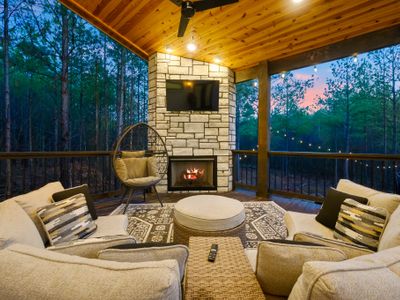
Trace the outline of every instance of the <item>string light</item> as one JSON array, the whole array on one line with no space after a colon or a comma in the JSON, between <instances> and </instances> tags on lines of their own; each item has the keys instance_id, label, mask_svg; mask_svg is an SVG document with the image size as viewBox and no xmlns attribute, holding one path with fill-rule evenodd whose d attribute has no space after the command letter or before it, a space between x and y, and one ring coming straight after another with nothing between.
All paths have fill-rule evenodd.
<instances>
[{"instance_id":1,"label":"string light","mask_svg":"<svg viewBox=\"0 0 400 300\"><path fill-rule=\"evenodd\" d=\"M285 72L282 72L281 74L281 78L284 79L286 75L285 76Z\"/></svg>"},{"instance_id":2,"label":"string light","mask_svg":"<svg viewBox=\"0 0 400 300\"><path fill-rule=\"evenodd\" d=\"M314 72L317 73L318 71L316 64L313 68Z\"/></svg>"},{"instance_id":3,"label":"string light","mask_svg":"<svg viewBox=\"0 0 400 300\"><path fill-rule=\"evenodd\" d=\"M356 52L353 56L353 62L356 63L358 62L358 55Z\"/></svg>"}]
</instances>

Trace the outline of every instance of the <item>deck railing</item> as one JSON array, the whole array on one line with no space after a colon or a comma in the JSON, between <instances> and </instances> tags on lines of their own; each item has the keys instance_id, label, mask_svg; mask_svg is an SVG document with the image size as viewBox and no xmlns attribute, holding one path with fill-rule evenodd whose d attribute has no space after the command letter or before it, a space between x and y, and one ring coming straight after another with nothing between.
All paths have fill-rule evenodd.
<instances>
[{"instance_id":1,"label":"deck railing","mask_svg":"<svg viewBox=\"0 0 400 300\"><path fill-rule=\"evenodd\" d=\"M113 173L111 161L111 151L72 151L70 152L20 152L0 153L0 200L19 194L28 192L41 186L49 182L61 180L65 187L75 186L86 183L89 185L92 194L106 194L118 189L119 185ZM11 165L10 185L7 188L7 183L6 165L8 161Z\"/></svg>"},{"instance_id":2,"label":"deck railing","mask_svg":"<svg viewBox=\"0 0 400 300\"><path fill-rule=\"evenodd\" d=\"M269 192L275 194L310 199L317 201L321 201L330 187L336 185L339 179L346 178L364 185L384 191L400 193L400 155L364 154L331 153L303 152L271 151L268 153L269 163ZM233 150L234 172L234 185L237 187L243 187L252 189L256 189L257 185L257 151Z\"/></svg>"}]
</instances>

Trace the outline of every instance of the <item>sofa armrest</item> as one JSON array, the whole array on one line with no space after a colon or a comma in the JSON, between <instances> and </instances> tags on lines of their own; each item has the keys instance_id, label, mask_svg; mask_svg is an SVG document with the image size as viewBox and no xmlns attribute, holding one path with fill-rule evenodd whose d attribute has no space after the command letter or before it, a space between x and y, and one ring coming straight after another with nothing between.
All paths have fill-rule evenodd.
<instances>
[{"instance_id":1,"label":"sofa armrest","mask_svg":"<svg viewBox=\"0 0 400 300\"><path fill-rule=\"evenodd\" d=\"M136 242L134 238L130 236L107 236L109 237L89 238L85 239L81 239L49 247L46 249L56 252L66 254L79 256L89 258L97 258L98 252L104 249L120 245L129 244L135 244Z\"/></svg>"},{"instance_id":2,"label":"sofa armrest","mask_svg":"<svg viewBox=\"0 0 400 300\"><path fill-rule=\"evenodd\" d=\"M182 280L184 275L187 261L189 254L189 248L183 245L159 244L144 243L146 244L131 244L122 245L99 251L98 256L99 259L123 262L129 262L134 263L150 261L161 261L170 259L174 259L178 262L180 274L180 279Z\"/></svg>"},{"instance_id":3,"label":"sofa armrest","mask_svg":"<svg viewBox=\"0 0 400 300\"><path fill-rule=\"evenodd\" d=\"M256 276L264 292L271 295L288 297L296 281L302 272L303 265L305 262L317 260L324 261L341 261L347 259L346 255L340 250L334 248L308 243L303 243L287 240L272 240L259 243L258 248L256 271Z\"/></svg>"},{"instance_id":4,"label":"sofa armrest","mask_svg":"<svg viewBox=\"0 0 400 300\"><path fill-rule=\"evenodd\" d=\"M344 252L349 259L355 257L368 254L374 253L374 252L365 247L359 245L348 243L343 241L325 238L311 233L305 232L301 232L295 234L293 238L294 241L303 242L307 242L319 244L338 249Z\"/></svg>"}]
</instances>

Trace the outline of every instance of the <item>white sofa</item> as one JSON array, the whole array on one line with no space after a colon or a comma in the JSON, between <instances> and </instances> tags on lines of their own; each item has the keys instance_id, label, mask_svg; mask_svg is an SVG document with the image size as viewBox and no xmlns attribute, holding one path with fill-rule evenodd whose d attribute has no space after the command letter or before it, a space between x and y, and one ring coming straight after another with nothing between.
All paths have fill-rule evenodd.
<instances>
[{"instance_id":1,"label":"white sofa","mask_svg":"<svg viewBox=\"0 0 400 300\"><path fill-rule=\"evenodd\" d=\"M42 205L51 202L51 195L62 189L61 183L52 183L36 191L0 202L0 299L130 299L181 299L181 282L183 277L184 269L180 264L185 264L187 256L187 247L181 246L175 250L170 248L166 251L175 252L171 257L178 257L182 252L185 258L178 264L179 259L168 259L165 254L158 254L163 250L151 251L146 251L134 249L120 250L106 249L112 247L129 244L135 244L135 240L126 232L128 221L126 215L117 215L100 217L96 220L97 230L90 238L53 246L46 248L38 229L35 225L33 210L36 205ZM99 253L103 253L104 259L98 259ZM19 203L25 203L23 208Z\"/></svg>"},{"instance_id":2,"label":"white sofa","mask_svg":"<svg viewBox=\"0 0 400 300\"><path fill-rule=\"evenodd\" d=\"M260 244L257 250L246 250L247 255L264 291L272 290L265 278L275 278L267 274L275 267L275 273L280 269L282 278L275 281L276 285L283 284L288 277L298 278L297 283L285 288L292 292L283 295L292 299L400 299L400 195L380 192L363 186L350 181L341 179L337 186L337 190L350 194L368 198L368 205L386 208L390 215L389 220L381 237L377 253L359 246L334 239L332 229L326 227L315 220L316 214L310 214L288 211L285 215L285 221L288 231L288 240L324 245L328 251L338 250L348 259L340 262L326 261L313 261L306 257L309 250L301 254L297 253L301 247L306 248L312 246L284 245L274 246L266 243ZM270 260L274 250L276 253L279 246L279 253L284 253L279 257L287 262ZM299 261L304 260L305 264L296 269L296 254ZM267 298L275 299L280 297L267 295ZM265 263L269 259L269 265ZM325 258L320 260L330 260Z\"/></svg>"}]
</instances>

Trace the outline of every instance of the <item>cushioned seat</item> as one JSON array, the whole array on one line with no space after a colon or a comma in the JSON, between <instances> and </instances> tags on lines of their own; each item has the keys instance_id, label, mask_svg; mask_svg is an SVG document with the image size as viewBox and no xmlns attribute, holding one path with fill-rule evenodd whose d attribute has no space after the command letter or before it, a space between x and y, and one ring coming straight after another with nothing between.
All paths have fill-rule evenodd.
<instances>
[{"instance_id":1,"label":"cushioned seat","mask_svg":"<svg viewBox=\"0 0 400 300\"><path fill-rule=\"evenodd\" d=\"M333 238L333 231L329 228L319 223L315 219L316 215L314 214L301 213L297 212L288 211L285 213L284 220L288 231L288 235L287 239L293 239L294 234L301 232L308 232L327 238Z\"/></svg>"},{"instance_id":2,"label":"cushioned seat","mask_svg":"<svg viewBox=\"0 0 400 300\"><path fill-rule=\"evenodd\" d=\"M128 224L128 219L126 215L112 215L108 216L102 216L98 217L95 221L97 228L95 232L89 238L94 238L108 236L124 235L128 235L128 232L126 231Z\"/></svg>"},{"instance_id":3,"label":"cushioned seat","mask_svg":"<svg viewBox=\"0 0 400 300\"><path fill-rule=\"evenodd\" d=\"M179 224L192 229L206 231L215 231L232 229L243 223L245 219L245 212L243 204L240 201L226 197L211 195L199 195L185 198L177 202L174 209L174 215L175 219Z\"/></svg>"},{"instance_id":4,"label":"cushioned seat","mask_svg":"<svg viewBox=\"0 0 400 300\"><path fill-rule=\"evenodd\" d=\"M161 179L160 177L154 176L146 176L148 177L129 179L128 179L123 183L129 186L136 187L147 186L156 185Z\"/></svg>"}]
</instances>

